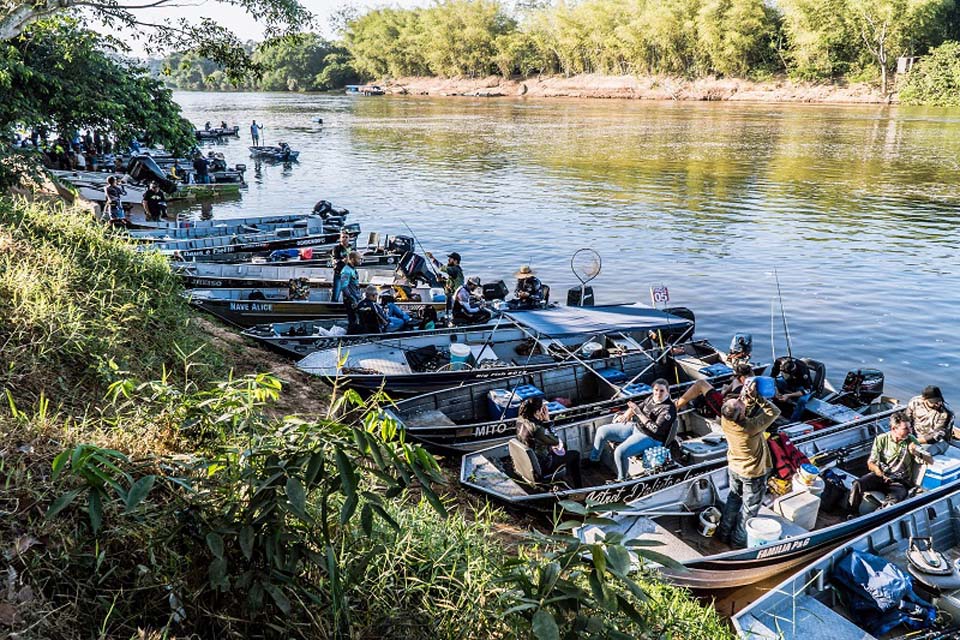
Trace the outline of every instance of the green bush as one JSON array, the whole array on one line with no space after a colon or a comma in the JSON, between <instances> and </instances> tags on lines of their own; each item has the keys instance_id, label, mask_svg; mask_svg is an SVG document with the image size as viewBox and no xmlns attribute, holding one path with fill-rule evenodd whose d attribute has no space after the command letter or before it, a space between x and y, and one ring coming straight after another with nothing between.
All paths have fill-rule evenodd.
<instances>
[{"instance_id":1,"label":"green bush","mask_svg":"<svg viewBox=\"0 0 960 640\"><path fill-rule=\"evenodd\" d=\"M960 106L960 42L949 41L934 49L911 69L899 93L900 102L907 105Z\"/></svg>"}]
</instances>

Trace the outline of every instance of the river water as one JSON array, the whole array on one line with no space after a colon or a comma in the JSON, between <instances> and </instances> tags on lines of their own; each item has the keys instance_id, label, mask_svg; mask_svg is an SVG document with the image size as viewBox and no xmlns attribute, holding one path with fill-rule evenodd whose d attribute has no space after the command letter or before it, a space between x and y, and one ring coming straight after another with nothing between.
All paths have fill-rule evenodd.
<instances>
[{"instance_id":1,"label":"river water","mask_svg":"<svg viewBox=\"0 0 960 640\"><path fill-rule=\"evenodd\" d=\"M887 390L905 400L928 384L939 384L953 404L960 405L960 356L954 314L960 312L960 261L956 249L960 199L960 111L874 106L835 106L615 101L385 97L285 94L180 92L175 95L190 121L239 124L245 134L252 118L265 124L263 138L268 145L283 139L301 151L299 164L256 166L248 156L249 135L216 146L230 163L246 162L249 185L239 200L214 204L214 217L309 211L319 198L347 208L365 232L406 233L405 222L436 255L459 250L467 274L506 281L521 263L530 263L558 301L577 281L570 269L571 254L585 246L602 255L602 271L593 284L599 302L649 301L651 285L667 285L672 303L689 306L697 313L697 333L725 349L733 332L752 332L758 358L771 356L771 309L777 298L777 272L794 354L823 360L835 385L851 367L877 367L887 374ZM778 305L772 346L780 356L787 347Z\"/></svg>"}]
</instances>

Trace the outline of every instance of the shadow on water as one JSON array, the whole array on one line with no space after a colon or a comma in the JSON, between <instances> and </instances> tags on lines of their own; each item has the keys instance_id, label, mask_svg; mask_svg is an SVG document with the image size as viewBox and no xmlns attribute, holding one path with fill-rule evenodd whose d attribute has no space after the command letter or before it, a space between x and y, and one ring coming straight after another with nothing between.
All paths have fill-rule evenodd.
<instances>
[{"instance_id":1,"label":"shadow on water","mask_svg":"<svg viewBox=\"0 0 960 640\"><path fill-rule=\"evenodd\" d=\"M949 394L960 392L949 373L960 364L960 351L952 330L960 288L960 263L953 246L960 217L956 180L960 150L960 111L883 107L610 101L396 97L358 98L337 95L177 93L185 114L197 125L209 120L240 124L243 135L252 119L265 124L264 143L285 140L301 152L298 166L255 166L248 156L249 135L218 146L230 163L247 162L250 185L239 202L215 203L217 217L309 211L319 198L350 209L366 231L405 233L405 222L432 251L459 250L467 272L488 279L504 278L528 261L561 299L574 281L568 258L578 247L592 246L604 256L604 271L594 284L600 301L649 300L649 285L667 283L674 302L697 310L699 334L723 344L734 331L752 332L759 357L771 356L770 305L775 293L774 268L780 276L794 352L825 360L836 383L850 367L876 366L887 372L888 390L907 397L934 380ZM780 330L773 339L778 355L787 349Z\"/></svg>"}]
</instances>

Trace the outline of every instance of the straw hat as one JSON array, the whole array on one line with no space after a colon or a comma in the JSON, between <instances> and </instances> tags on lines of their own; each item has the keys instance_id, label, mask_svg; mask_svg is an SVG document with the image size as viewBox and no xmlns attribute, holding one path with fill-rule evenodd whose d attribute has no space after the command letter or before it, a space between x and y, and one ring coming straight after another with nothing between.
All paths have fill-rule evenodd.
<instances>
[{"instance_id":1,"label":"straw hat","mask_svg":"<svg viewBox=\"0 0 960 640\"><path fill-rule=\"evenodd\" d=\"M513 275L518 279L524 279L534 277L534 273L529 264L525 264L520 266L519 270Z\"/></svg>"}]
</instances>

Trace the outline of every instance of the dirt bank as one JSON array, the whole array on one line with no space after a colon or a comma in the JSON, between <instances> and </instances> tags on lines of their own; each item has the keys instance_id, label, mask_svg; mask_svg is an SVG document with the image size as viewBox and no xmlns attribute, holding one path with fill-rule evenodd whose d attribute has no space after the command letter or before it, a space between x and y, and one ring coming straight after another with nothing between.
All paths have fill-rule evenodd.
<instances>
[{"instance_id":1,"label":"dirt bank","mask_svg":"<svg viewBox=\"0 0 960 640\"><path fill-rule=\"evenodd\" d=\"M895 97L886 97L876 88L867 84L820 84L795 82L783 77L762 82L739 79L721 79L715 78L689 79L655 76L620 76L581 75L572 77L554 76L540 76L523 79L505 79L499 76L491 76L484 78L454 78L406 77L382 82L387 92L414 95L499 97L503 96L592 98L658 100L722 101L878 104L896 102Z\"/></svg>"}]
</instances>

